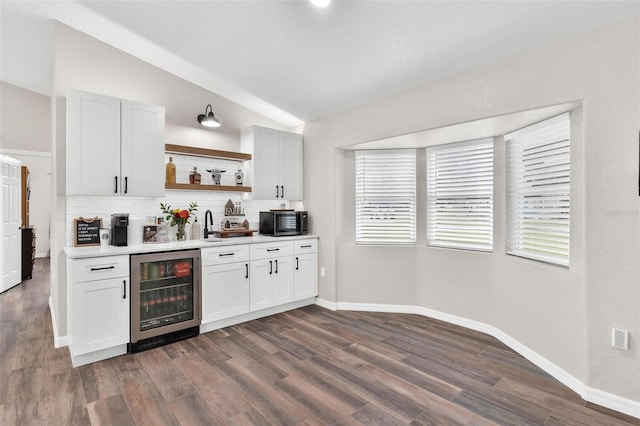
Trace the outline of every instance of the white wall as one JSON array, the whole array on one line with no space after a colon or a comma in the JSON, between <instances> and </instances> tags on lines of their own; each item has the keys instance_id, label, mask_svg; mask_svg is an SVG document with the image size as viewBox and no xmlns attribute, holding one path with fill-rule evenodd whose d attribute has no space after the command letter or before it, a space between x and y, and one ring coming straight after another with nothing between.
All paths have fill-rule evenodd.
<instances>
[{"instance_id":1,"label":"white wall","mask_svg":"<svg viewBox=\"0 0 640 426\"><path fill-rule=\"evenodd\" d=\"M305 125L305 205L313 217L312 232L320 234L320 266L326 266L327 276L320 278L320 297L332 302L413 305L492 325L590 388L640 403L640 267L640 224L638 186L638 126L640 115L640 25L637 19L530 52L507 61L467 72L409 92L402 93ZM341 152L341 147L480 119L575 101L583 101L580 145L574 147L583 161L575 166L575 178L583 189L582 211L573 212L582 217L576 233L584 238L572 244L578 263L570 270L507 256L498 242L494 254L427 248L423 237L415 248L363 247L354 245L351 192L353 181L349 153ZM611 327L629 329L632 338L629 352L610 347ZM497 221L496 237L504 236L503 222Z\"/></svg>"},{"instance_id":2,"label":"white wall","mask_svg":"<svg viewBox=\"0 0 640 426\"><path fill-rule=\"evenodd\" d=\"M45 257L49 255L51 184L51 109L49 97L0 81L0 151L20 160L23 166L28 167L31 173L30 224L35 228L36 238L36 257Z\"/></svg>"},{"instance_id":3,"label":"white wall","mask_svg":"<svg viewBox=\"0 0 640 426\"><path fill-rule=\"evenodd\" d=\"M51 152L51 117L50 97L21 88L0 80L0 148L7 149L41 152Z\"/></svg>"}]
</instances>

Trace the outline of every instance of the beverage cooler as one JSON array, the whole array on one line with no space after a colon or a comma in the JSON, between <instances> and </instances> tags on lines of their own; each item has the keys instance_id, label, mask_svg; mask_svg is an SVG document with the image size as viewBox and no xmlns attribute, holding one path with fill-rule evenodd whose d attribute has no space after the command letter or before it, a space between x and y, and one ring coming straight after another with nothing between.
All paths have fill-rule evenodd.
<instances>
[{"instance_id":1,"label":"beverage cooler","mask_svg":"<svg viewBox=\"0 0 640 426\"><path fill-rule=\"evenodd\" d=\"M137 255L131 255L131 327L129 352L136 352L198 335L201 321L201 274L200 249Z\"/></svg>"}]
</instances>

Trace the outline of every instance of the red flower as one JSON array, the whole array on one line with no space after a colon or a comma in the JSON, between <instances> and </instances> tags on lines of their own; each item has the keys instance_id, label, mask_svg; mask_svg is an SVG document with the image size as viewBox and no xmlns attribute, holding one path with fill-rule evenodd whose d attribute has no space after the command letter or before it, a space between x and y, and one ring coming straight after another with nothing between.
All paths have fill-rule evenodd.
<instances>
[{"instance_id":1,"label":"red flower","mask_svg":"<svg viewBox=\"0 0 640 426\"><path fill-rule=\"evenodd\" d=\"M188 219L190 215L189 211L187 210L181 210L179 213L179 217L183 219Z\"/></svg>"}]
</instances>

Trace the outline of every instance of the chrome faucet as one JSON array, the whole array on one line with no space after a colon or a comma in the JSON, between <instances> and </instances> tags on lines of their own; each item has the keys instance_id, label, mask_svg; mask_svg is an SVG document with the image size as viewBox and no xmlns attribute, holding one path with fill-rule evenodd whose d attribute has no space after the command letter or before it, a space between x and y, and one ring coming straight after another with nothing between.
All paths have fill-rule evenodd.
<instances>
[{"instance_id":1,"label":"chrome faucet","mask_svg":"<svg viewBox=\"0 0 640 426\"><path fill-rule=\"evenodd\" d=\"M205 215L205 216L204 239L208 239L208 234L212 232L209 231L209 226L214 224L213 223L212 213L210 210L206 210Z\"/></svg>"}]
</instances>

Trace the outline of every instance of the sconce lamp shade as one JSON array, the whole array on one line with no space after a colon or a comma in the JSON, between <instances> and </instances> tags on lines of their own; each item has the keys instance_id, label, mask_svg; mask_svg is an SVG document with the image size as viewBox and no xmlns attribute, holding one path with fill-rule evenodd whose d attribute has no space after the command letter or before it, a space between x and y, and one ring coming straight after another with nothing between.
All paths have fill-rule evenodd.
<instances>
[{"instance_id":1,"label":"sconce lamp shade","mask_svg":"<svg viewBox=\"0 0 640 426\"><path fill-rule=\"evenodd\" d=\"M197 119L200 124L206 127L212 127L210 128L220 127L221 123L216 119L212 110L211 104L208 104L205 109L205 113L198 115Z\"/></svg>"}]
</instances>

